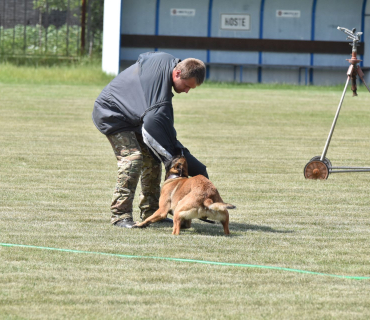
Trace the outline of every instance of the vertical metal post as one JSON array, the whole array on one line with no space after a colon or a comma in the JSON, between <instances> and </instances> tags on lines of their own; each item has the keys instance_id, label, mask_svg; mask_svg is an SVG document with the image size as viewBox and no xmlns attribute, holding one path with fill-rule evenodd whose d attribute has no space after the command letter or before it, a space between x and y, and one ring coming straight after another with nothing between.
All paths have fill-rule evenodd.
<instances>
[{"instance_id":1,"label":"vertical metal post","mask_svg":"<svg viewBox=\"0 0 370 320\"><path fill-rule=\"evenodd\" d=\"M81 53L80 40L80 27L78 26L74 26L77 27L76 45L76 54L78 57ZM73 25L72 27L73 29L71 30L74 30Z\"/></svg>"},{"instance_id":2,"label":"vertical metal post","mask_svg":"<svg viewBox=\"0 0 370 320\"><path fill-rule=\"evenodd\" d=\"M24 25L23 38L24 36L23 43L23 53L26 54L27 40L27 34L26 30L27 26L27 0L24 0Z\"/></svg>"},{"instance_id":3,"label":"vertical metal post","mask_svg":"<svg viewBox=\"0 0 370 320\"><path fill-rule=\"evenodd\" d=\"M58 28L56 27L55 33L56 31L56 36L55 43L56 41L55 45L56 49L55 54L58 55L58 47L59 49L58 42Z\"/></svg>"},{"instance_id":4,"label":"vertical metal post","mask_svg":"<svg viewBox=\"0 0 370 320\"><path fill-rule=\"evenodd\" d=\"M88 15L87 22L87 42L89 46L89 50L88 53L91 58L92 52L92 40L91 23L91 5L93 0L89 0L87 6L88 6L87 11L87 17Z\"/></svg>"},{"instance_id":5,"label":"vertical metal post","mask_svg":"<svg viewBox=\"0 0 370 320\"><path fill-rule=\"evenodd\" d=\"M259 39L263 39L263 30L264 18L264 14L265 0L261 0L260 13L259 35ZM259 51L258 65L259 65L257 69L257 75L258 83L261 83L262 81L262 61L263 63L262 54L263 54L262 51Z\"/></svg>"},{"instance_id":6,"label":"vertical metal post","mask_svg":"<svg viewBox=\"0 0 370 320\"><path fill-rule=\"evenodd\" d=\"M4 52L3 47L3 42L1 41L5 41L3 39L3 22L5 15L5 2L7 1L3 1L3 12L2 10L3 14L1 15L0 16L0 49L1 55L2 57Z\"/></svg>"},{"instance_id":7,"label":"vertical metal post","mask_svg":"<svg viewBox=\"0 0 370 320\"><path fill-rule=\"evenodd\" d=\"M35 53L35 49L37 45L37 34L38 33L34 32L34 48L33 53ZM37 10L34 10L35 19L37 16ZM38 1L36 0L35 4L34 4L37 9L37 3ZM36 25L35 27L35 32L36 30Z\"/></svg>"},{"instance_id":8,"label":"vertical metal post","mask_svg":"<svg viewBox=\"0 0 370 320\"><path fill-rule=\"evenodd\" d=\"M45 16L45 50L44 52L47 56L48 46L48 34L49 14L49 8L48 1L46 1Z\"/></svg>"},{"instance_id":9,"label":"vertical metal post","mask_svg":"<svg viewBox=\"0 0 370 320\"><path fill-rule=\"evenodd\" d=\"M312 8L311 13L311 39L309 40L314 41L315 39L315 28L316 16L317 0L313 0ZM309 71L309 85L312 85L313 83L314 72L313 68L310 68ZM314 64L314 53L310 53L310 66L313 66ZM306 84L307 86L307 82L306 80Z\"/></svg>"},{"instance_id":10,"label":"vertical metal post","mask_svg":"<svg viewBox=\"0 0 370 320\"><path fill-rule=\"evenodd\" d=\"M66 25L66 55L69 56L69 22L70 6L70 0L68 0L67 6L67 10Z\"/></svg>"},{"instance_id":11,"label":"vertical metal post","mask_svg":"<svg viewBox=\"0 0 370 320\"><path fill-rule=\"evenodd\" d=\"M305 84L307 87L308 83L308 69L306 66L305 71Z\"/></svg>"},{"instance_id":12,"label":"vertical metal post","mask_svg":"<svg viewBox=\"0 0 370 320\"><path fill-rule=\"evenodd\" d=\"M38 40L39 50L39 54L43 53L42 52L42 11L40 7L39 8L38 12L39 16L38 19L39 17L39 25Z\"/></svg>"},{"instance_id":13,"label":"vertical metal post","mask_svg":"<svg viewBox=\"0 0 370 320\"><path fill-rule=\"evenodd\" d=\"M85 51L85 37L86 19L86 0L82 0L81 13L81 51L81 55L84 55Z\"/></svg>"},{"instance_id":14,"label":"vertical metal post","mask_svg":"<svg viewBox=\"0 0 370 320\"><path fill-rule=\"evenodd\" d=\"M353 65L351 65L348 72L347 73L347 79L344 90L341 97L336 114L332 124L332 126L330 130L329 135L326 142L320 161L322 161L324 160L333 134L335 127L340 111L345 95L347 88L349 83L350 77L348 74L353 67Z\"/></svg>"},{"instance_id":15,"label":"vertical metal post","mask_svg":"<svg viewBox=\"0 0 370 320\"><path fill-rule=\"evenodd\" d=\"M160 7L160 0L157 0L156 3L156 7L155 24L155 34L156 36L159 35L159 25ZM121 7L121 20L122 18L122 13L123 9ZM121 39L121 35L122 31L120 28L120 37ZM154 48L154 51L158 51L158 48ZM120 52L121 52L121 43L119 47ZM121 63L120 57L119 60L119 67ZM122 54L118 55L120 56ZM121 23L120 24L121 26Z\"/></svg>"},{"instance_id":16,"label":"vertical metal post","mask_svg":"<svg viewBox=\"0 0 370 320\"><path fill-rule=\"evenodd\" d=\"M12 53L14 56L15 52L15 30L16 22L15 24L16 20L16 0L14 0L13 5L14 3L13 14L13 38L12 49L13 51Z\"/></svg>"}]
</instances>

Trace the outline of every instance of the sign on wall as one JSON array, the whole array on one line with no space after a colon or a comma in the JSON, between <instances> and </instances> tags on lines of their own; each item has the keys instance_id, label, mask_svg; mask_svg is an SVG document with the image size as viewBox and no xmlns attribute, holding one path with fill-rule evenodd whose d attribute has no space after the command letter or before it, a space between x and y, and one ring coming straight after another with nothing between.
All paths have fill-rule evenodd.
<instances>
[{"instance_id":1,"label":"sign on wall","mask_svg":"<svg viewBox=\"0 0 370 320\"><path fill-rule=\"evenodd\" d=\"M276 16L278 17L285 18L300 18L301 12L300 10L277 10L276 12Z\"/></svg>"},{"instance_id":2,"label":"sign on wall","mask_svg":"<svg viewBox=\"0 0 370 320\"><path fill-rule=\"evenodd\" d=\"M228 30L241 30L245 31L246 30L250 30L250 15L242 14L221 14L221 29Z\"/></svg>"},{"instance_id":3,"label":"sign on wall","mask_svg":"<svg viewBox=\"0 0 370 320\"><path fill-rule=\"evenodd\" d=\"M196 10L194 9L184 9L174 8L170 9L171 16L195 16Z\"/></svg>"}]
</instances>

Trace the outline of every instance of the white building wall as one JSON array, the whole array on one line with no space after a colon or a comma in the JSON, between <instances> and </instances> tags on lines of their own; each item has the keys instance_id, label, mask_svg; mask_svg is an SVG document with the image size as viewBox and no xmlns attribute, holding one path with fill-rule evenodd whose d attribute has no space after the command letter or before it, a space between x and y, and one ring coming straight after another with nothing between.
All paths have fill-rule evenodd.
<instances>
[{"instance_id":1,"label":"white building wall","mask_svg":"<svg viewBox=\"0 0 370 320\"><path fill-rule=\"evenodd\" d=\"M102 64L102 70L108 74L117 75L119 72L119 62L120 44L121 4L121 0L104 0L104 11L103 34Z\"/></svg>"}]
</instances>

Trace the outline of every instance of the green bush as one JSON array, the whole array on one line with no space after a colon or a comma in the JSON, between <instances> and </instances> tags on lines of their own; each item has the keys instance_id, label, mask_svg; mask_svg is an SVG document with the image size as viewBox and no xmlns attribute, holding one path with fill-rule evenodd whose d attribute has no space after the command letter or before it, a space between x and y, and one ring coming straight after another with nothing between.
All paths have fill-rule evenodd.
<instances>
[{"instance_id":1,"label":"green bush","mask_svg":"<svg viewBox=\"0 0 370 320\"><path fill-rule=\"evenodd\" d=\"M27 55L36 56L51 56L76 57L80 55L80 26L76 25L69 26L65 25L57 29L54 25L50 25L47 29L40 25L32 26L28 26L18 25L13 28L6 28L0 27L0 51L2 57L8 56ZM100 32L99 34L95 35L93 41L94 44L93 51L95 55L100 55L102 48L102 37Z\"/></svg>"}]
</instances>

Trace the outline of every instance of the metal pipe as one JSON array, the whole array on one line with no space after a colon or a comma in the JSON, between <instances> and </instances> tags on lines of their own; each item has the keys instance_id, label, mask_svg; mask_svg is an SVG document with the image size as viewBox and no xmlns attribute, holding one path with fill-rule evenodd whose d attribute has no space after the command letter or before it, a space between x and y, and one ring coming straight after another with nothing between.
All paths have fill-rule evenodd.
<instances>
[{"instance_id":1,"label":"metal pipe","mask_svg":"<svg viewBox=\"0 0 370 320\"><path fill-rule=\"evenodd\" d=\"M370 170L340 170L336 171L330 171L330 175L332 173L340 173L355 172L370 172Z\"/></svg>"},{"instance_id":2,"label":"metal pipe","mask_svg":"<svg viewBox=\"0 0 370 320\"><path fill-rule=\"evenodd\" d=\"M86 50L85 45L85 39L86 21L86 0L82 0L81 11L81 45L80 52L81 56L85 54Z\"/></svg>"},{"instance_id":3,"label":"metal pipe","mask_svg":"<svg viewBox=\"0 0 370 320\"><path fill-rule=\"evenodd\" d=\"M314 41L315 39L315 30L316 14L317 0L313 0L311 15L311 39L309 40ZM309 71L309 85L313 85L313 79L314 75L313 68L310 68L308 71L306 68L306 72ZM310 66L313 66L314 64L314 53L311 53L310 56ZM307 86L307 81L306 84Z\"/></svg>"},{"instance_id":4,"label":"metal pipe","mask_svg":"<svg viewBox=\"0 0 370 320\"><path fill-rule=\"evenodd\" d=\"M259 35L259 39L263 39L263 34L264 18L264 14L265 0L261 0L260 11L260 16ZM259 66L257 69L257 75L258 83L261 83L262 81L262 68L261 66L263 61L262 57L263 53L262 51L259 51L258 62Z\"/></svg>"},{"instance_id":5,"label":"metal pipe","mask_svg":"<svg viewBox=\"0 0 370 320\"><path fill-rule=\"evenodd\" d=\"M333 134L335 127L339 114L341 108L345 95L349 83L350 77L349 75L347 78L347 79L344 90L342 94L334 120L325 145L320 161L322 161L324 160ZM347 72L347 76L348 75L350 70ZM353 67L351 64L350 69Z\"/></svg>"},{"instance_id":6,"label":"metal pipe","mask_svg":"<svg viewBox=\"0 0 370 320\"><path fill-rule=\"evenodd\" d=\"M211 0L209 1L208 12L208 23L207 32L207 36L209 39L212 35L212 14L213 4L213 0ZM211 61L211 53L209 49L207 49L207 63L210 63ZM206 71L206 79L209 79L210 73L210 68L211 67L207 66Z\"/></svg>"},{"instance_id":7,"label":"metal pipe","mask_svg":"<svg viewBox=\"0 0 370 320\"><path fill-rule=\"evenodd\" d=\"M27 0L24 0L24 19L23 36L23 54L26 54L27 42L27 34L26 30L27 26Z\"/></svg>"},{"instance_id":8,"label":"metal pipe","mask_svg":"<svg viewBox=\"0 0 370 320\"><path fill-rule=\"evenodd\" d=\"M331 167L331 169L363 169L370 170L370 167Z\"/></svg>"}]
</instances>

